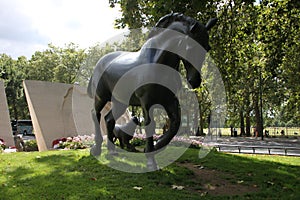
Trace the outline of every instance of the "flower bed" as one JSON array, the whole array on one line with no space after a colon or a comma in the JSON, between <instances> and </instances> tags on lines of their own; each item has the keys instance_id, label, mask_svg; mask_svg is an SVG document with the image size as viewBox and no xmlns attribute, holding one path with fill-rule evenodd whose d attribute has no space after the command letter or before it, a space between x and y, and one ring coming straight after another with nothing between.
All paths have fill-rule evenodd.
<instances>
[{"instance_id":1,"label":"flower bed","mask_svg":"<svg viewBox=\"0 0 300 200\"><path fill-rule=\"evenodd\" d=\"M0 138L0 152L3 152L6 148L6 146L4 140Z\"/></svg>"},{"instance_id":2,"label":"flower bed","mask_svg":"<svg viewBox=\"0 0 300 200\"><path fill-rule=\"evenodd\" d=\"M200 148L202 144L202 142L198 140L189 138L189 137L180 136L176 136L172 139L171 143L176 146L189 145L190 148ZM142 146L146 144L146 135L144 134L134 134L134 136L131 142L132 145L137 146ZM157 134L153 136L153 140L156 141L162 136Z\"/></svg>"},{"instance_id":3,"label":"flower bed","mask_svg":"<svg viewBox=\"0 0 300 200\"><path fill-rule=\"evenodd\" d=\"M58 139L54 140L52 143L52 148L57 149L84 149L90 147L94 142L94 136L83 135L83 136L65 137Z\"/></svg>"},{"instance_id":4,"label":"flower bed","mask_svg":"<svg viewBox=\"0 0 300 200\"><path fill-rule=\"evenodd\" d=\"M91 147L94 143L94 135L89 136L87 135L82 135L84 136L65 137L57 139L52 142L52 148L55 149L83 149ZM172 144L176 146L189 145L190 148L200 148L202 144L202 142L198 140L187 137L179 136L175 136L171 142ZM130 141L132 145L136 146L136 147L140 146L144 146L146 143L146 135L144 134L137 134L135 133L132 140ZM157 134L153 136L153 138L154 142L155 142L162 136Z\"/></svg>"}]
</instances>

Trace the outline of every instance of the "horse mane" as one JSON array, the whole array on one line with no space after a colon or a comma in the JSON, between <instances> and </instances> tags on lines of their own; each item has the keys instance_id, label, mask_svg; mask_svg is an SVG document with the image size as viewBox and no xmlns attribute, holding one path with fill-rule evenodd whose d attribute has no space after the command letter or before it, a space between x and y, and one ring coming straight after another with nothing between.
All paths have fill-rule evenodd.
<instances>
[{"instance_id":1,"label":"horse mane","mask_svg":"<svg viewBox=\"0 0 300 200\"><path fill-rule=\"evenodd\" d=\"M153 37L159 33L160 33L160 29L165 28L167 28L171 23L176 22L183 22L187 24L187 25L191 25L197 23L197 21L190 17L186 16L181 13L170 13L170 14L163 16L165 17L160 18L158 22L155 25L150 32L148 36L148 39L152 37Z\"/></svg>"}]
</instances>

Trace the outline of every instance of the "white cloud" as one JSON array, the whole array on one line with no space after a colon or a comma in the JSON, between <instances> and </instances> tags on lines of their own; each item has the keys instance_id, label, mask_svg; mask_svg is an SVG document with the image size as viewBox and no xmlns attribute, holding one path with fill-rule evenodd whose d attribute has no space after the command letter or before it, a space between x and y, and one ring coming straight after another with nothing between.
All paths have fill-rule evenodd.
<instances>
[{"instance_id":1,"label":"white cloud","mask_svg":"<svg viewBox=\"0 0 300 200\"><path fill-rule=\"evenodd\" d=\"M23 55L30 57L35 51L47 48L47 44L52 43L58 46L62 46L70 42L74 42L82 48L86 48L91 46L98 42L103 42L113 36L123 31L114 29L114 21L120 14L116 8L113 9L109 8L108 0L24 0L1 0L0 5L0 53L5 53L14 57Z\"/></svg>"}]
</instances>

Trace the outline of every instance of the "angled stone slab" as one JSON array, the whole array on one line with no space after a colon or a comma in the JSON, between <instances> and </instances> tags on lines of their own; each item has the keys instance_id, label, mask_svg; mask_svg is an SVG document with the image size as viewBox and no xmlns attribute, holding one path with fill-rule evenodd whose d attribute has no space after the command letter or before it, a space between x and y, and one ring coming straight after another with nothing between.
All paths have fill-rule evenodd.
<instances>
[{"instance_id":1,"label":"angled stone slab","mask_svg":"<svg viewBox=\"0 0 300 200\"><path fill-rule=\"evenodd\" d=\"M24 80L23 84L28 105L38 146L40 151L45 151L52 148L52 144L53 140L65 137L80 135L92 135L94 132L94 125L92 119L91 112L93 105L93 100L89 98L86 92L86 88L81 86L68 84L39 81ZM130 116L128 110L125 115L120 118L116 123L125 123L129 121ZM104 116L110 108L110 104L107 104L102 112L102 116ZM106 128L102 117L101 127L102 133L106 134Z\"/></svg>"},{"instance_id":2,"label":"angled stone slab","mask_svg":"<svg viewBox=\"0 0 300 200\"><path fill-rule=\"evenodd\" d=\"M53 83L40 81L29 81L25 80L23 84L28 105L38 146L39 151L44 151L52 148L52 141L59 138L64 137L72 136L76 135L75 125L73 121L71 105L72 95L72 91L73 85L57 83Z\"/></svg>"},{"instance_id":3,"label":"angled stone slab","mask_svg":"<svg viewBox=\"0 0 300 200\"><path fill-rule=\"evenodd\" d=\"M6 96L4 85L3 81L0 80L0 138L4 140L5 141L7 146L15 146L13 138L12 129L10 121L8 106Z\"/></svg>"}]
</instances>

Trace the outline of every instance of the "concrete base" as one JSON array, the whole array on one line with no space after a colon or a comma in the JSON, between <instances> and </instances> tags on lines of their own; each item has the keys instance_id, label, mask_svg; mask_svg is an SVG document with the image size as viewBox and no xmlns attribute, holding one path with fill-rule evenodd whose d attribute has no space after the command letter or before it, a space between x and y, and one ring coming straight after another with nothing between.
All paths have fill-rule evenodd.
<instances>
[{"instance_id":1,"label":"concrete base","mask_svg":"<svg viewBox=\"0 0 300 200\"><path fill-rule=\"evenodd\" d=\"M3 81L0 80L0 138L4 140L5 141L7 146L15 146L12 133L12 129L10 121L8 106L6 96L4 85Z\"/></svg>"}]
</instances>

